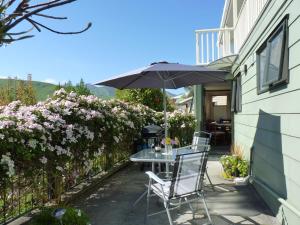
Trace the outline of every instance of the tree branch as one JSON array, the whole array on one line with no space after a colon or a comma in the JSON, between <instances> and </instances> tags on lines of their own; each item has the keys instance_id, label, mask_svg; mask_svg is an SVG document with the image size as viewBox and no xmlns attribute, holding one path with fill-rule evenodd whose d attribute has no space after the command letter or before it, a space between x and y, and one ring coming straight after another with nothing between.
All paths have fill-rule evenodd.
<instances>
[{"instance_id":1,"label":"tree branch","mask_svg":"<svg viewBox=\"0 0 300 225\"><path fill-rule=\"evenodd\" d=\"M41 17L49 19L62 20L66 20L67 17L54 16L42 13L44 11L61 6L75 2L76 0L54 0L33 5L30 4L33 0L0 0L0 5L2 5L3 10L0 12L2 17L0 20L0 45L4 43L11 42L28 38L33 37L33 35L28 35L17 38L12 38L11 35L16 36L25 34L32 30L32 29L26 31L14 33L8 32L24 21L28 21L37 31L41 32L42 28L54 33L59 34L67 35L78 34L82 33L88 30L93 25L90 23L83 29L79 31L71 32L58 31L49 27L45 24L37 21L31 17ZM13 10L7 10L11 7L14 5L17 7ZM5 11L11 11L12 13L5 15ZM18 1L19 1L19 4L14 4ZM9 38L4 37L8 36Z\"/></svg>"}]
</instances>

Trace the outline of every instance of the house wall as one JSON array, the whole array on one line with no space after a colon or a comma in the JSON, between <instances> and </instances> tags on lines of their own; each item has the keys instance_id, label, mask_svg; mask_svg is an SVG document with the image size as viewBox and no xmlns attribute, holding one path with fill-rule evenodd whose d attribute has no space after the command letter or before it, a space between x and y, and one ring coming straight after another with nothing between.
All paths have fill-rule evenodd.
<instances>
[{"instance_id":1,"label":"house wall","mask_svg":"<svg viewBox=\"0 0 300 225\"><path fill-rule=\"evenodd\" d=\"M232 71L235 75L240 71L242 75L242 112L234 115L234 142L244 147L245 157L252 160L251 166L254 186L282 223L292 225L300 224L300 0L272 0L267 6L265 10L255 26L251 34L241 49L237 64ZM256 51L286 14L289 14L288 27L289 25L289 38L288 42L289 50L289 84L274 91L257 95L256 55ZM245 63L248 68L247 73L243 72Z\"/></svg>"}]
</instances>

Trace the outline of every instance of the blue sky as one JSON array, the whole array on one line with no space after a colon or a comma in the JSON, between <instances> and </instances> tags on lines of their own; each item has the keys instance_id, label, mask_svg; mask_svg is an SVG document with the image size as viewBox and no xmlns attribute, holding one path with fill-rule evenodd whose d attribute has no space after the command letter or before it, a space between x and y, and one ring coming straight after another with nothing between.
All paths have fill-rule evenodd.
<instances>
[{"instance_id":1,"label":"blue sky","mask_svg":"<svg viewBox=\"0 0 300 225\"><path fill-rule=\"evenodd\" d=\"M62 82L69 80L76 84L82 77L86 83L93 83L132 69L150 64L151 62L165 60L171 62L195 64L195 40L194 29L219 27L224 0L79 0L72 4L50 11L54 15L61 15L68 16L69 21L56 21L49 23L55 28L66 31L80 29L89 22L93 23L92 29L82 35L62 36L53 34L46 31L39 33L32 39L21 41L5 47L1 47L1 64L0 77L11 76L17 76L24 79L29 72L33 75L33 79L41 81Z\"/></svg>"}]
</instances>

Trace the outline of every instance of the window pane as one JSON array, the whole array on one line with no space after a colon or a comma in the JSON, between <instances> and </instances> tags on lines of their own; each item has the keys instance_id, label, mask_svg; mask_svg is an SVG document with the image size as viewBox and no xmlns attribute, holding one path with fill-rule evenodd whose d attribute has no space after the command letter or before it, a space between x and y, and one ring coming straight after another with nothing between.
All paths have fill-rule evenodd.
<instances>
[{"instance_id":1,"label":"window pane","mask_svg":"<svg viewBox=\"0 0 300 225\"><path fill-rule=\"evenodd\" d=\"M267 81L267 77L265 73L266 71L267 55L267 45L261 52L259 55L259 86L260 84L259 90L263 90L267 85L266 86Z\"/></svg>"},{"instance_id":2,"label":"window pane","mask_svg":"<svg viewBox=\"0 0 300 225\"><path fill-rule=\"evenodd\" d=\"M212 98L212 102L214 102L214 105L217 106L226 106L227 104L227 96L213 96Z\"/></svg>"},{"instance_id":3,"label":"window pane","mask_svg":"<svg viewBox=\"0 0 300 225\"><path fill-rule=\"evenodd\" d=\"M231 104L231 112L234 112L235 110L235 102L236 96L235 98L236 94L236 82L234 79L232 85L232 89Z\"/></svg>"},{"instance_id":4,"label":"window pane","mask_svg":"<svg viewBox=\"0 0 300 225\"><path fill-rule=\"evenodd\" d=\"M282 55L283 41L284 34L283 33L283 28L281 28L281 30L270 40L269 44L270 52L268 68L267 79L267 84L271 84L272 82L277 81L280 79L280 73L281 59Z\"/></svg>"},{"instance_id":5,"label":"window pane","mask_svg":"<svg viewBox=\"0 0 300 225\"><path fill-rule=\"evenodd\" d=\"M241 75L240 75L238 76L237 76L236 80L237 84L235 85L237 85L236 90L236 107L235 111L237 112L241 112L242 110L242 90L241 79Z\"/></svg>"}]
</instances>

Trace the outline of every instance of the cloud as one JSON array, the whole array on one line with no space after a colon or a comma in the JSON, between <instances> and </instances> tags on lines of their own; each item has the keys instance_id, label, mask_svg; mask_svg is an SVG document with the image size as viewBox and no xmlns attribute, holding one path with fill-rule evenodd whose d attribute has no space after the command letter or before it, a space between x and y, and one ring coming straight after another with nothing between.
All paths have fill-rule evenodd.
<instances>
[{"instance_id":1,"label":"cloud","mask_svg":"<svg viewBox=\"0 0 300 225\"><path fill-rule=\"evenodd\" d=\"M42 82L54 84L58 84L58 83L55 79L49 78L46 79Z\"/></svg>"},{"instance_id":2,"label":"cloud","mask_svg":"<svg viewBox=\"0 0 300 225\"><path fill-rule=\"evenodd\" d=\"M42 81L43 82L57 85L60 83L62 85L68 82L65 80L60 80L58 81L52 78L48 78Z\"/></svg>"},{"instance_id":3,"label":"cloud","mask_svg":"<svg viewBox=\"0 0 300 225\"><path fill-rule=\"evenodd\" d=\"M0 76L0 79L7 79L9 77L5 76Z\"/></svg>"}]
</instances>

